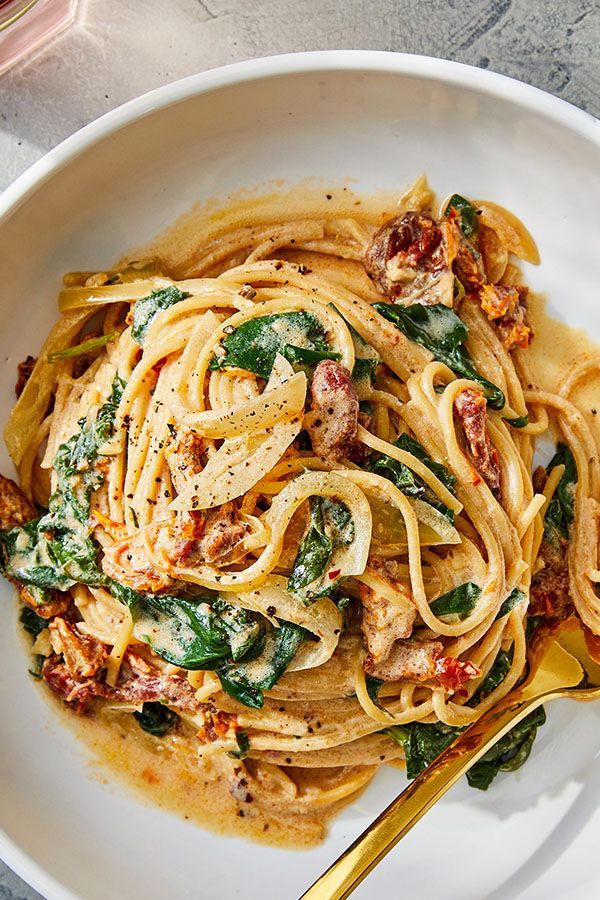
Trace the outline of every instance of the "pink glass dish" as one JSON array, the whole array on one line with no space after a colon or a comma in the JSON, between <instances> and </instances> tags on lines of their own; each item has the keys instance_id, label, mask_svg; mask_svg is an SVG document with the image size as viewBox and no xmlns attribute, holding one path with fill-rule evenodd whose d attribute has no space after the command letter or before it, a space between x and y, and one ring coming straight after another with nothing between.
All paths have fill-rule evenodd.
<instances>
[{"instance_id":1,"label":"pink glass dish","mask_svg":"<svg viewBox=\"0 0 600 900\"><path fill-rule=\"evenodd\" d=\"M79 0L0 0L0 76L23 58L30 55L43 44L58 34L74 21Z\"/></svg>"}]
</instances>

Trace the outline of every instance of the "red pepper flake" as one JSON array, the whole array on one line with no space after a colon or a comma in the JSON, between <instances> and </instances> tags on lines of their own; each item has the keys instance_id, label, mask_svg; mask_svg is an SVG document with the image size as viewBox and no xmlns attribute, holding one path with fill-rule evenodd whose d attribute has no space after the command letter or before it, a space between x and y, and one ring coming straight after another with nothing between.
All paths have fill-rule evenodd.
<instances>
[{"instance_id":1,"label":"red pepper flake","mask_svg":"<svg viewBox=\"0 0 600 900\"><path fill-rule=\"evenodd\" d=\"M456 691L463 684L471 679L479 677L483 672L469 660L465 662L453 657L441 657L437 659L435 673L439 681L440 685L449 691Z\"/></svg>"},{"instance_id":2,"label":"red pepper flake","mask_svg":"<svg viewBox=\"0 0 600 900\"><path fill-rule=\"evenodd\" d=\"M331 570L328 574L329 580L333 580L338 577L341 573L341 569L337 568L339 569Z\"/></svg>"},{"instance_id":3,"label":"red pepper flake","mask_svg":"<svg viewBox=\"0 0 600 900\"><path fill-rule=\"evenodd\" d=\"M476 469L471 465L469 465L473 485L477 485L481 483L482 479Z\"/></svg>"}]
</instances>

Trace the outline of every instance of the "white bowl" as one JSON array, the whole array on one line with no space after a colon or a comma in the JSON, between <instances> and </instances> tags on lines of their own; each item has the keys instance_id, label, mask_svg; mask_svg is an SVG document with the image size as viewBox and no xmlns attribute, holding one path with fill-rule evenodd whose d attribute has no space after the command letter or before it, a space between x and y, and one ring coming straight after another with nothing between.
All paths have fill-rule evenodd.
<instances>
[{"instance_id":1,"label":"white bowl","mask_svg":"<svg viewBox=\"0 0 600 900\"><path fill-rule=\"evenodd\" d=\"M535 89L495 74L440 60L373 52L344 51L275 57L230 66L186 79L136 99L83 129L37 163L0 197L1 420L10 408L16 362L37 348L56 315L56 294L62 271L107 266L132 246L145 243L196 202L277 178L292 182L312 175L336 182L349 177L358 189L403 188L423 170L441 195L457 192L499 201L522 217L538 241L544 265L526 272L531 286L548 293L554 312L599 336L597 224L600 205L600 125L591 116ZM87 752L62 724L28 674L10 589L3 583L0 638L0 793L0 856L47 898L228 898L297 897L406 782L401 772L386 769L362 798L337 820L325 845L301 855L214 836L159 810L141 804L119 785L101 783L89 765ZM514 898L594 897L600 893L596 844L599 831L600 767L591 768L598 745L598 710L565 702L550 709L550 724L541 731L532 760L518 775L499 779L487 795L459 786L391 854L357 892L362 897ZM3 451L0 471L11 471Z\"/></svg>"}]
</instances>

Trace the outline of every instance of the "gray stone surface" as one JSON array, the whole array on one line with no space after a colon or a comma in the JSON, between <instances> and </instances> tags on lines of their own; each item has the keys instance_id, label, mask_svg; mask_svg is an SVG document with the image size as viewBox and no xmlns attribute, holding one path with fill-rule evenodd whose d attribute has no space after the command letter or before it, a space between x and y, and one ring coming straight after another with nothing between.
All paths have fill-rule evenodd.
<instances>
[{"instance_id":1,"label":"gray stone surface","mask_svg":"<svg viewBox=\"0 0 600 900\"><path fill-rule=\"evenodd\" d=\"M595 0L318 0L120 0L82 0L82 15L76 25L31 61L0 77L0 190L62 139L105 112L140 93L186 75L226 63L277 53L322 49L357 48L401 51L448 58L501 72L542 88L600 116L600 3ZM0 863L0 900L30 900L38 895Z\"/></svg>"}]
</instances>

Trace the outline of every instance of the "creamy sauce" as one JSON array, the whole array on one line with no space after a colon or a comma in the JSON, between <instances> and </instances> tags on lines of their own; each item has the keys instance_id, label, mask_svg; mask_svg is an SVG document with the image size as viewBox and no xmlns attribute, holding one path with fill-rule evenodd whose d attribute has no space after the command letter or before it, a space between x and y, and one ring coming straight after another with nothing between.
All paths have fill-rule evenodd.
<instances>
[{"instance_id":1,"label":"creamy sauce","mask_svg":"<svg viewBox=\"0 0 600 900\"><path fill-rule=\"evenodd\" d=\"M577 384L569 397L583 413L596 435L600 435L600 346L593 341L585 331L570 326L549 316L546 310L546 299L538 295L532 295L528 303L528 317L534 336L531 344L526 352L534 372L537 387L544 391L558 392L572 369L586 359L593 360L596 364L592 372Z\"/></svg>"},{"instance_id":2,"label":"creamy sauce","mask_svg":"<svg viewBox=\"0 0 600 900\"><path fill-rule=\"evenodd\" d=\"M83 743L90 754L87 761L91 775L104 784L116 780L139 802L158 807L213 833L240 837L271 846L293 849L305 849L318 844L324 839L329 821L346 805L354 800L371 779L372 766L363 767L368 777L358 778L356 791L343 800L313 806L305 803L315 779L315 771L289 767L290 778L279 780L268 770L277 768L258 763L253 764L251 773L238 760L228 757L200 758L198 751L200 744L194 730L184 721L173 734L158 738L144 732L131 713L142 706L122 706L117 710L107 705L96 715L77 715L60 700L42 680L40 691L65 726ZM332 768L324 780L334 796L340 780L339 769ZM232 791L232 784L246 775L247 790ZM31 642L25 631L19 630L26 654L31 652ZM261 800L261 792L268 797L268 809ZM289 803L295 794L298 806ZM319 788L323 788L323 778L318 778ZM262 790L256 791L260 780Z\"/></svg>"},{"instance_id":3,"label":"creamy sauce","mask_svg":"<svg viewBox=\"0 0 600 900\"><path fill-rule=\"evenodd\" d=\"M110 772L142 799L213 831L238 835L279 846L307 847L323 839L328 820L357 795L357 791L369 782L373 769L365 766L363 776L357 779L355 793L316 808L302 802L310 795L311 779L315 779L314 770L289 767L287 783L264 768L260 779L271 805L232 796L231 779L243 766L232 758L199 760L199 742L190 726L185 726L186 733L158 739L143 732L131 714L106 709L95 717L76 717L53 698L55 705L61 707L66 722L92 751L97 774ZM321 217L330 220L350 214L371 225L378 225L396 212L398 194L359 195L346 188L310 185L288 190L278 184L276 192L258 197L248 192L223 200L196 207L151 245L128 254L127 259L158 256L176 277L181 277L205 234L225 233L236 227L260 225L262 209L266 222L273 207L294 219ZM585 353L598 360L597 372L575 389L573 396L597 429L600 416L600 350L584 333L547 317L543 299L531 296L529 316L535 336L528 355L535 372L536 385L543 390L557 391L574 362L578 362ZM321 274L339 279L339 264L332 268L326 259L313 253L286 249L280 256L318 268ZM341 266L371 288L361 264L348 259ZM330 776L320 776L320 787L329 778L334 799L338 769L332 769ZM288 339L300 344L301 335L287 335ZM254 793L251 782L247 794Z\"/></svg>"},{"instance_id":4,"label":"creamy sauce","mask_svg":"<svg viewBox=\"0 0 600 900\"><path fill-rule=\"evenodd\" d=\"M154 805L216 833L240 836L273 846L306 848L319 843L325 835L327 821L339 810L340 804L328 808L324 817L321 810L309 812L304 808L298 816L271 808L267 813L256 801L251 786L247 793L253 800L236 800L231 792L231 778L241 766L234 760L228 758L223 765L217 760L201 760L198 755L199 740L192 734L168 736L162 739L146 734L130 713L106 709L99 715L77 717L43 686L44 693L50 697L53 706L58 707L65 723L92 752L91 769L100 780L117 778L138 800Z\"/></svg>"},{"instance_id":5,"label":"creamy sauce","mask_svg":"<svg viewBox=\"0 0 600 900\"><path fill-rule=\"evenodd\" d=\"M290 189L276 182L271 193L264 190L258 192L242 191L211 201L196 205L170 228L148 245L129 252L124 260L135 258L160 258L170 270L177 270L196 254L208 232L212 236L227 233L236 228L248 227L251 233L257 231L264 222L273 221L272 210L287 221L302 221L317 217L329 221L349 216L378 226L397 212L400 195L389 190L367 195L354 192L347 186L317 186L317 180L309 180L304 184ZM326 275L328 266L320 265L319 269ZM288 257L288 251L282 255Z\"/></svg>"}]
</instances>

